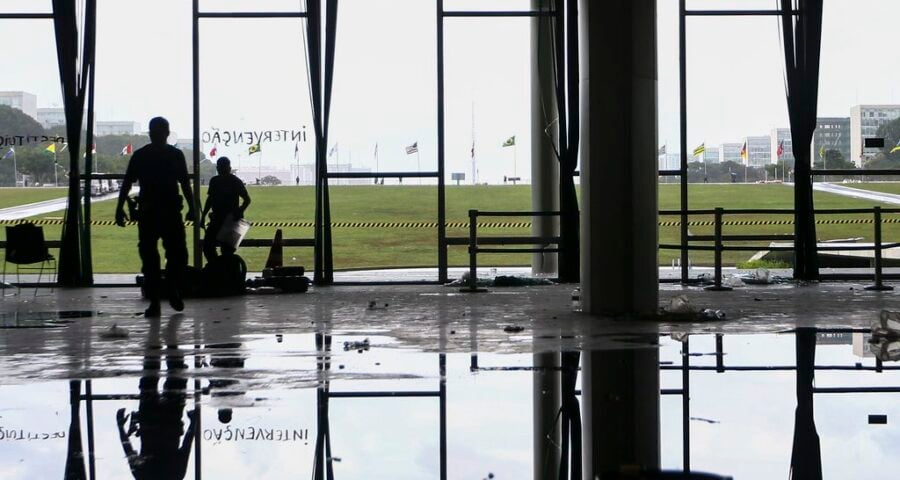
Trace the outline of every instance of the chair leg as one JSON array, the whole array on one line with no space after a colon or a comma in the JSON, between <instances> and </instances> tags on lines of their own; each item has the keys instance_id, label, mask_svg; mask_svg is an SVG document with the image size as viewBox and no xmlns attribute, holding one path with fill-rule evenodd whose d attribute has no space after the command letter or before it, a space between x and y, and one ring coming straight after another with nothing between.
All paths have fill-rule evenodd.
<instances>
[{"instance_id":1,"label":"chair leg","mask_svg":"<svg viewBox=\"0 0 900 480\"><path fill-rule=\"evenodd\" d=\"M40 285L42 278L44 267L46 260L45 260L41 262L39 269L39 274L35 287L34 291L33 298L36 298L37 296L38 289L40 288Z\"/></svg>"}]
</instances>

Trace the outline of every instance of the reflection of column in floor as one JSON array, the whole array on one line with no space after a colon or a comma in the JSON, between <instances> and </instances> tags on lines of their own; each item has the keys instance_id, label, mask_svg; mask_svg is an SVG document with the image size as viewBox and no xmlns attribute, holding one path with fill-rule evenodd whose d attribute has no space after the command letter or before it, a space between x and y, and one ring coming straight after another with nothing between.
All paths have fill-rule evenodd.
<instances>
[{"instance_id":1,"label":"reflection of column in floor","mask_svg":"<svg viewBox=\"0 0 900 480\"><path fill-rule=\"evenodd\" d=\"M795 419L793 445L791 460L791 478L800 479L822 479L822 462L819 437L817 433L814 417L814 385L816 338L815 329L801 328L796 333L796 359L797 363L796 382L797 407L795 413Z\"/></svg>"},{"instance_id":2,"label":"reflection of column in floor","mask_svg":"<svg viewBox=\"0 0 900 480\"><path fill-rule=\"evenodd\" d=\"M556 352L533 354L533 422L534 480L553 480L558 478L558 470L560 459L560 446L562 441L558 416L561 404L560 391L560 354Z\"/></svg>"},{"instance_id":3,"label":"reflection of column in floor","mask_svg":"<svg viewBox=\"0 0 900 480\"><path fill-rule=\"evenodd\" d=\"M618 472L624 467L635 467L645 471L658 471L660 467L660 412L659 352L657 348L637 348L625 350L608 350L585 352L582 367L582 393L584 441L584 478L619 478L605 476ZM657 336L647 336L647 342L656 342Z\"/></svg>"},{"instance_id":4,"label":"reflection of column in floor","mask_svg":"<svg viewBox=\"0 0 900 480\"><path fill-rule=\"evenodd\" d=\"M80 412L81 381L69 381L70 393L70 407L71 417L68 435L68 440L64 479L68 480L73 480L86 479L87 477L84 459L85 458L80 427L81 423Z\"/></svg>"}]
</instances>

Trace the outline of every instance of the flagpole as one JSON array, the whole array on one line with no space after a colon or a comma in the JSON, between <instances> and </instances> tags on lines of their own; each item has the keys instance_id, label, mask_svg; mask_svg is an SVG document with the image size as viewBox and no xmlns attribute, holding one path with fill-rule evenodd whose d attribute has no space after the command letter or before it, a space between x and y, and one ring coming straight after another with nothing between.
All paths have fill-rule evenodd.
<instances>
[{"instance_id":1,"label":"flagpole","mask_svg":"<svg viewBox=\"0 0 900 480\"><path fill-rule=\"evenodd\" d=\"M515 142L513 146L514 146L514 163L513 178L517 177L517 156L518 142ZM514 182L515 186L516 182Z\"/></svg>"},{"instance_id":2,"label":"flagpole","mask_svg":"<svg viewBox=\"0 0 900 480\"><path fill-rule=\"evenodd\" d=\"M17 165L16 152L13 148L13 153L14 173L14 187L18 187L18 183L17 176L18 176L17 171ZM23 187L24 185L24 180L23 182Z\"/></svg>"},{"instance_id":3,"label":"flagpole","mask_svg":"<svg viewBox=\"0 0 900 480\"><path fill-rule=\"evenodd\" d=\"M55 183L55 187L58 187L58 163L56 150L54 147L54 165L53 167L54 171Z\"/></svg>"},{"instance_id":4,"label":"flagpole","mask_svg":"<svg viewBox=\"0 0 900 480\"><path fill-rule=\"evenodd\" d=\"M416 150L417 160L417 172L421 174L420 159L420 152L416 141L416 146L417 146ZM422 179L423 178L419 177L419 182L418 182L421 186L422 182Z\"/></svg>"}]
</instances>

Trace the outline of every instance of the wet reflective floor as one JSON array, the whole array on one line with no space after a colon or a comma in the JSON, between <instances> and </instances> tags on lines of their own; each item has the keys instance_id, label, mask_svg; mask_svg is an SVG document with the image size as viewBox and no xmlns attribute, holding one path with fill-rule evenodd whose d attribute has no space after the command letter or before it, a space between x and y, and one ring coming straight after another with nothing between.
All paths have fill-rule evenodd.
<instances>
[{"instance_id":1,"label":"wet reflective floor","mask_svg":"<svg viewBox=\"0 0 900 480\"><path fill-rule=\"evenodd\" d=\"M307 478L316 470L316 458L338 478L441 478L442 462L448 478L526 479L534 476L534 379L553 369L535 368L533 354L440 354L398 349L391 338L353 333L251 336L239 343L220 345L166 345L166 320L157 328L151 326L143 356L122 358L122 363L140 365L141 374L109 378L42 381L0 386L0 476L5 479L66 478ZM795 333L750 335L692 335L681 341L659 336L659 441L662 467L680 471L686 455L692 469L744 478L785 478L790 470L797 422L797 337ZM815 361L812 424L819 437L821 466L826 478L877 478L900 467L897 445L900 440L900 371L895 363L878 361L871 355L866 331L813 331ZM623 342L622 349L653 349ZM543 421L556 422L555 410Z\"/></svg>"},{"instance_id":2,"label":"wet reflective floor","mask_svg":"<svg viewBox=\"0 0 900 480\"><path fill-rule=\"evenodd\" d=\"M776 300L770 290L745 290L747 324L681 325L619 323L613 326L566 324L562 312L572 308L565 290L547 289L541 304L519 290L493 292L460 310L456 295L438 290L413 290L408 295L351 291L329 296L328 321L311 313L327 293L300 298L309 305L255 298L240 302L193 302L186 313L152 321L136 316L139 299L114 292L93 291L91 301L57 297L3 310L4 325L20 322L72 322L45 329L5 329L0 334L0 479L84 478L109 479L146 478L531 479L536 469L559 471L561 453L578 451L572 430L583 429L587 446L632 443L658 456L663 470L706 472L743 479L787 478L791 471L823 471L823 478L888 478L900 468L900 364L875 358L870 330L862 319L878 317L857 310L848 325L796 325L771 332L757 326L763 319L748 310ZM91 316L51 315L51 307L82 305ZM856 298L858 305L893 303L892 296ZM770 323L779 326L796 316L772 311ZM543 316L564 326L563 332L539 326ZM632 460L624 449L612 448L621 466ZM623 405L615 405L621 393L640 394ZM633 386L650 378L654 395ZM706 294L688 290L693 302L703 304ZM437 304L450 322L432 319ZM426 299L428 308L411 304L409 298ZM568 475L581 457L566 461ZM733 313L741 302L728 296Z\"/></svg>"}]
</instances>

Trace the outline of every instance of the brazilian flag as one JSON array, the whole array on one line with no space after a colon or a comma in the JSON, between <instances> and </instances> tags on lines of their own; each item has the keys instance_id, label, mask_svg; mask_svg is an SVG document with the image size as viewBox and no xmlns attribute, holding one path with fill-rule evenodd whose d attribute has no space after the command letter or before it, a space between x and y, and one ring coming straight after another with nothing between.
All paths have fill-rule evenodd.
<instances>
[{"instance_id":1,"label":"brazilian flag","mask_svg":"<svg viewBox=\"0 0 900 480\"><path fill-rule=\"evenodd\" d=\"M258 142L257 144L251 145L249 148L249 155L250 155L261 152L261 146Z\"/></svg>"}]
</instances>

